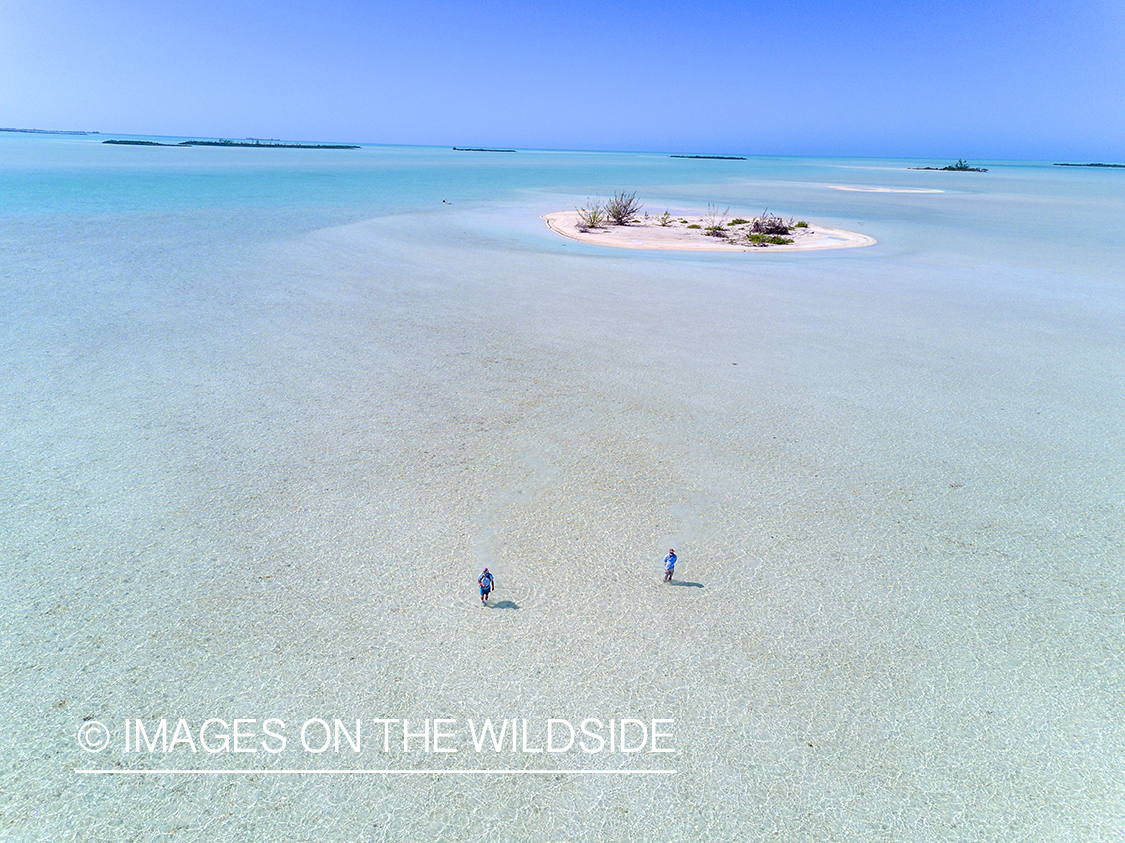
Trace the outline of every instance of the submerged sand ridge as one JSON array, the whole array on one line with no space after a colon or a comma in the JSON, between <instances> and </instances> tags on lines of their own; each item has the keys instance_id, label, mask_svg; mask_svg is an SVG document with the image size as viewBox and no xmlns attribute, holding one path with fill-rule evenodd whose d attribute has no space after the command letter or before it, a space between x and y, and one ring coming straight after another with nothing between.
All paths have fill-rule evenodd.
<instances>
[{"instance_id":1,"label":"submerged sand ridge","mask_svg":"<svg viewBox=\"0 0 1125 843\"><path fill-rule=\"evenodd\" d=\"M708 215L676 215L665 226L658 217L644 217L626 225L605 224L596 228L585 228L580 225L579 211L559 211L542 215L547 227L558 234L578 241L622 248L662 250L730 252L802 251L860 247L876 244L875 238L859 233L809 224L805 227L792 227L786 237L794 242L787 244L755 244L748 240L750 225L725 222L720 237L709 234L707 229L715 223Z\"/></svg>"}]
</instances>

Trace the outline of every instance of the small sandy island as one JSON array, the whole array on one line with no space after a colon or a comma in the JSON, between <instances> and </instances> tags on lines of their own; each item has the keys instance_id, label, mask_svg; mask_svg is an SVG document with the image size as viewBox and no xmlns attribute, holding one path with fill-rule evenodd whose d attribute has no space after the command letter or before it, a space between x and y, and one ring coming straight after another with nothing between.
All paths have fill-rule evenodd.
<instances>
[{"instance_id":1,"label":"small sandy island","mask_svg":"<svg viewBox=\"0 0 1125 843\"><path fill-rule=\"evenodd\" d=\"M661 218L651 216L638 219L626 225L604 224L596 228L580 228L578 211L561 211L542 215L547 227L559 234L582 242L632 249L732 252L765 252L817 250L868 246L877 242L874 238L858 233L809 224L792 226L784 237L793 241L787 244L753 243L749 240L752 231L753 219L743 220L737 217L723 221L717 237L707 232L717 221L709 216L691 215L673 215L664 223Z\"/></svg>"}]
</instances>

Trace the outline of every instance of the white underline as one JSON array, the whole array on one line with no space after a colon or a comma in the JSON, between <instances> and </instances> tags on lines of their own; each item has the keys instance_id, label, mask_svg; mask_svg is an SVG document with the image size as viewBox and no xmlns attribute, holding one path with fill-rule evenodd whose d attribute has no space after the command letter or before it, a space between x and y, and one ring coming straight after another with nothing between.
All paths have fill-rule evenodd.
<instances>
[{"instance_id":1,"label":"white underline","mask_svg":"<svg viewBox=\"0 0 1125 843\"><path fill-rule=\"evenodd\" d=\"M539 769L503 769L499 770L471 769L398 770L394 769L298 769L286 770L264 769L214 769L208 770L180 769L75 769L75 774L130 775L671 775L677 772L673 769L641 769L619 770L589 769L565 770Z\"/></svg>"}]
</instances>

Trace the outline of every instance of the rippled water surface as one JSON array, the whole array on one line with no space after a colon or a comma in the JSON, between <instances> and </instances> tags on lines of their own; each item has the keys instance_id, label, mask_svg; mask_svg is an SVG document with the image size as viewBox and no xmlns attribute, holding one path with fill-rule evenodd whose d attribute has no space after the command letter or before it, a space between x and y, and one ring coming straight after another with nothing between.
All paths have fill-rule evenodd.
<instances>
[{"instance_id":1,"label":"rippled water surface","mask_svg":"<svg viewBox=\"0 0 1125 843\"><path fill-rule=\"evenodd\" d=\"M2 837L15 840L1025 840L1110 839L1123 820L1122 578L1125 256L1122 173L991 161L985 174L908 170L937 162L773 158L709 162L656 155L388 147L324 150L107 146L98 137L0 135L0 501ZM538 216L632 189L651 214L730 208L731 216L772 212L872 235L876 246L832 252L675 255L587 246L549 233ZM485 718L527 725L519 740L477 752L469 731ZM607 743L546 752L548 720L599 731ZM671 735L630 753L607 741L625 718L627 744L662 719ZM320 750L319 722L338 720L362 740ZM474 580L485 565L498 577L490 608L482 608ZM672 586L660 582L669 546L680 556ZM452 736L431 742L434 719Z\"/></svg>"}]
</instances>

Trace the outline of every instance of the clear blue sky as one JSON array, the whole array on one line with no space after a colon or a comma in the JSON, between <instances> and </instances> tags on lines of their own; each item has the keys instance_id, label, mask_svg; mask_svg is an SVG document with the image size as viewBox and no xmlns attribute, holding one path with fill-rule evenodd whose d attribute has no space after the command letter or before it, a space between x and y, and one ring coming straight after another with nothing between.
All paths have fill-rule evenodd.
<instances>
[{"instance_id":1,"label":"clear blue sky","mask_svg":"<svg viewBox=\"0 0 1125 843\"><path fill-rule=\"evenodd\" d=\"M879 0L778 0L542 2L419 0L414 2L253 0L3 0L0 4L0 126L97 130L108 133L252 137L390 143L722 153L1125 161L1125 3L1120 0L931 0L925 3Z\"/></svg>"}]
</instances>

